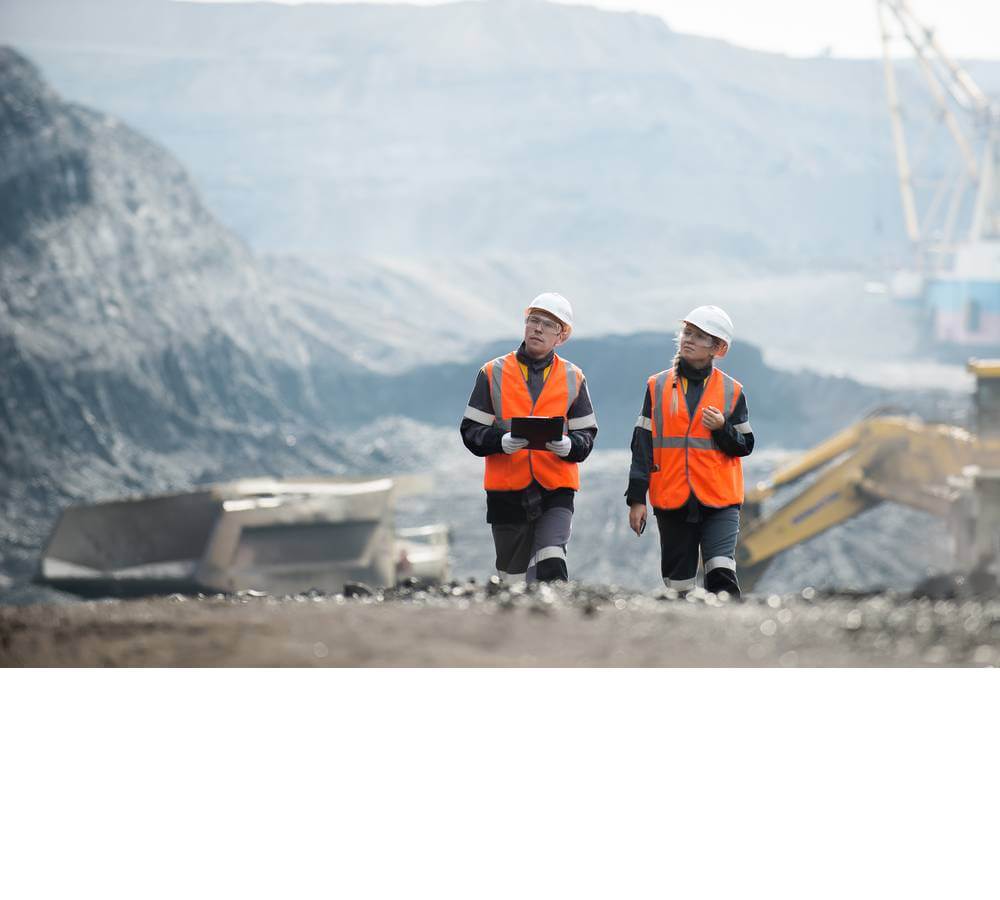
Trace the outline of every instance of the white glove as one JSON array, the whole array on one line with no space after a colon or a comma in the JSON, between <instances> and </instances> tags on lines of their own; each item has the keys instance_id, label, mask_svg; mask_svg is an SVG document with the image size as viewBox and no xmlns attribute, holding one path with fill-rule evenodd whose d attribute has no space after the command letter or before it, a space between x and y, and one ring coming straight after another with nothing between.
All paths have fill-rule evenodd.
<instances>
[{"instance_id":1,"label":"white glove","mask_svg":"<svg viewBox=\"0 0 1000 900\"><path fill-rule=\"evenodd\" d=\"M546 449L554 453L560 457L566 457L569 453L572 446L570 438L564 434L559 440L546 442Z\"/></svg>"},{"instance_id":2,"label":"white glove","mask_svg":"<svg viewBox=\"0 0 1000 900\"><path fill-rule=\"evenodd\" d=\"M502 448L505 454L512 454L525 448L529 443L528 439L515 437L510 432L506 432L502 438Z\"/></svg>"}]
</instances>

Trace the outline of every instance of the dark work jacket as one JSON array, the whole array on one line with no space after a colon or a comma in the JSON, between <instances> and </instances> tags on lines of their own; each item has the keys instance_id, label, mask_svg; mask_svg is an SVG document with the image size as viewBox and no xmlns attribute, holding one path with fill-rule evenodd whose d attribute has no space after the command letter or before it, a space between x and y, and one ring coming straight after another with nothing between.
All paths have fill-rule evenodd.
<instances>
[{"instance_id":1,"label":"dark work jacket","mask_svg":"<svg viewBox=\"0 0 1000 900\"><path fill-rule=\"evenodd\" d=\"M570 488L560 488L549 491L534 481L526 489L515 491L487 491L487 521L492 524L518 523L533 518L548 508L561 507L573 509L575 492ZM469 405L459 427L463 443L476 456L484 457L494 453L503 453L501 442L504 432L495 424L486 424L469 416L489 419L495 416L488 378L481 367L469 401ZM517 359L528 368L527 384L532 399L537 400L545 383L544 370L552 364L554 352L539 361L527 355L523 341L517 351ZM595 426L569 432L571 450L565 459L570 462L582 463L590 454L598 430ZM585 376L578 395L568 413L568 418L583 418L594 413Z\"/></svg>"},{"instance_id":2,"label":"dark work jacket","mask_svg":"<svg viewBox=\"0 0 1000 900\"><path fill-rule=\"evenodd\" d=\"M631 444L632 457L626 499L628 505L646 502L653 462L652 432L647 424L652 419L652 402L647 384L644 396L642 411L633 432ZM732 414L728 416L722 428L712 432L712 440L720 451L734 457L749 456L754 446L754 434L748 430L749 414L745 390L740 395ZM675 363L678 373L688 381L685 395L689 416L693 418L704 389L704 382L714 369L711 363L706 368L696 369L679 357ZM707 507L700 503L692 492L684 509L684 520L690 522L700 522ZM658 515L667 511L653 510ZM681 511L673 511L674 516Z\"/></svg>"}]
</instances>

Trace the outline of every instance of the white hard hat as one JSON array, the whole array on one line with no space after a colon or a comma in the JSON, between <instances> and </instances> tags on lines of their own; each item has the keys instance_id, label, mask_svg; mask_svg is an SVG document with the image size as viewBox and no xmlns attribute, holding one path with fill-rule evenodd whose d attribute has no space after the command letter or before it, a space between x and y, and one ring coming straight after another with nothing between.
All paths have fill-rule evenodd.
<instances>
[{"instance_id":1,"label":"white hard hat","mask_svg":"<svg viewBox=\"0 0 1000 900\"><path fill-rule=\"evenodd\" d=\"M547 292L536 296L527 309L526 314L533 309L547 312L563 323L565 332L568 337L572 331L573 325L573 313L571 304L565 297L558 293L552 292Z\"/></svg>"},{"instance_id":2,"label":"white hard hat","mask_svg":"<svg viewBox=\"0 0 1000 900\"><path fill-rule=\"evenodd\" d=\"M733 343L734 329L733 322L727 313L719 307L712 305L703 305L695 308L682 320L725 342L726 347L715 355L719 357L724 356Z\"/></svg>"}]
</instances>

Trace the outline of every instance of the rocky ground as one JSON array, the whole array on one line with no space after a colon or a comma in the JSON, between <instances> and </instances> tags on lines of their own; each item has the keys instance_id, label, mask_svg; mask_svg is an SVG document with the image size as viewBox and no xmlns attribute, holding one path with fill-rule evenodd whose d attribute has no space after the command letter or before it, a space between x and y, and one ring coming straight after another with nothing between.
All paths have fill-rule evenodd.
<instances>
[{"instance_id":1,"label":"rocky ground","mask_svg":"<svg viewBox=\"0 0 1000 900\"><path fill-rule=\"evenodd\" d=\"M580 584L527 588L465 582L428 590L410 589L354 596L312 594L280 597L251 592L234 595L153 597L135 601L75 601L48 591L28 605L0 605L0 664L7 666L844 666L990 666L1000 664L1000 597L917 598L887 593L854 596L825 595L808 588L797 594L754 596L740 603L700 591L686 600L666 591L655 596Z\"/></svg>"}]
</instances>

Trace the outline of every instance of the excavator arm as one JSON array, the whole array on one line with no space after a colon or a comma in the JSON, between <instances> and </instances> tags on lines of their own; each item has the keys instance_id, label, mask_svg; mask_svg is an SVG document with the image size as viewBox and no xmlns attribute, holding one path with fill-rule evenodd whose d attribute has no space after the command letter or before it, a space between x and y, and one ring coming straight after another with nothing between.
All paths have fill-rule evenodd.
<instances>
[{"instance_id":1,"label":"excavator arm","mask_svg":"<svg viewBox=\"0 0 1000 900\"><path fill-rule=\"evenodd\" d=\"M941 516L947 516L958 493L954 483L969 465L1000 468L1000 441L978 439L963 429L923 423L917 419L885 416L862 420L817 446L775 473L771 479L747 493L743 511L744 524L737 553L741 584L751 590L775 556L795 545L808 540L885 501L897 502ZM816 479L777 510L764 515L763 504L781 487L786 487L818 471Z\"/></svg>"},{"instance_id":2,"label":"excavator arm","mask_svg":"<svg viewBox=\"0 0 1000 900\"><path fill-rule=\"evenodd\" d=\"M737 551L741 585L750 590L775 556L795 545L803 542L861 513L882 501L866 492L862 486L864 479L865 454L854 451L826 471L803 491L767 518L760 517L760 506L749 503L744 505L745 525Z\"/></svg>"}]
</instances>

